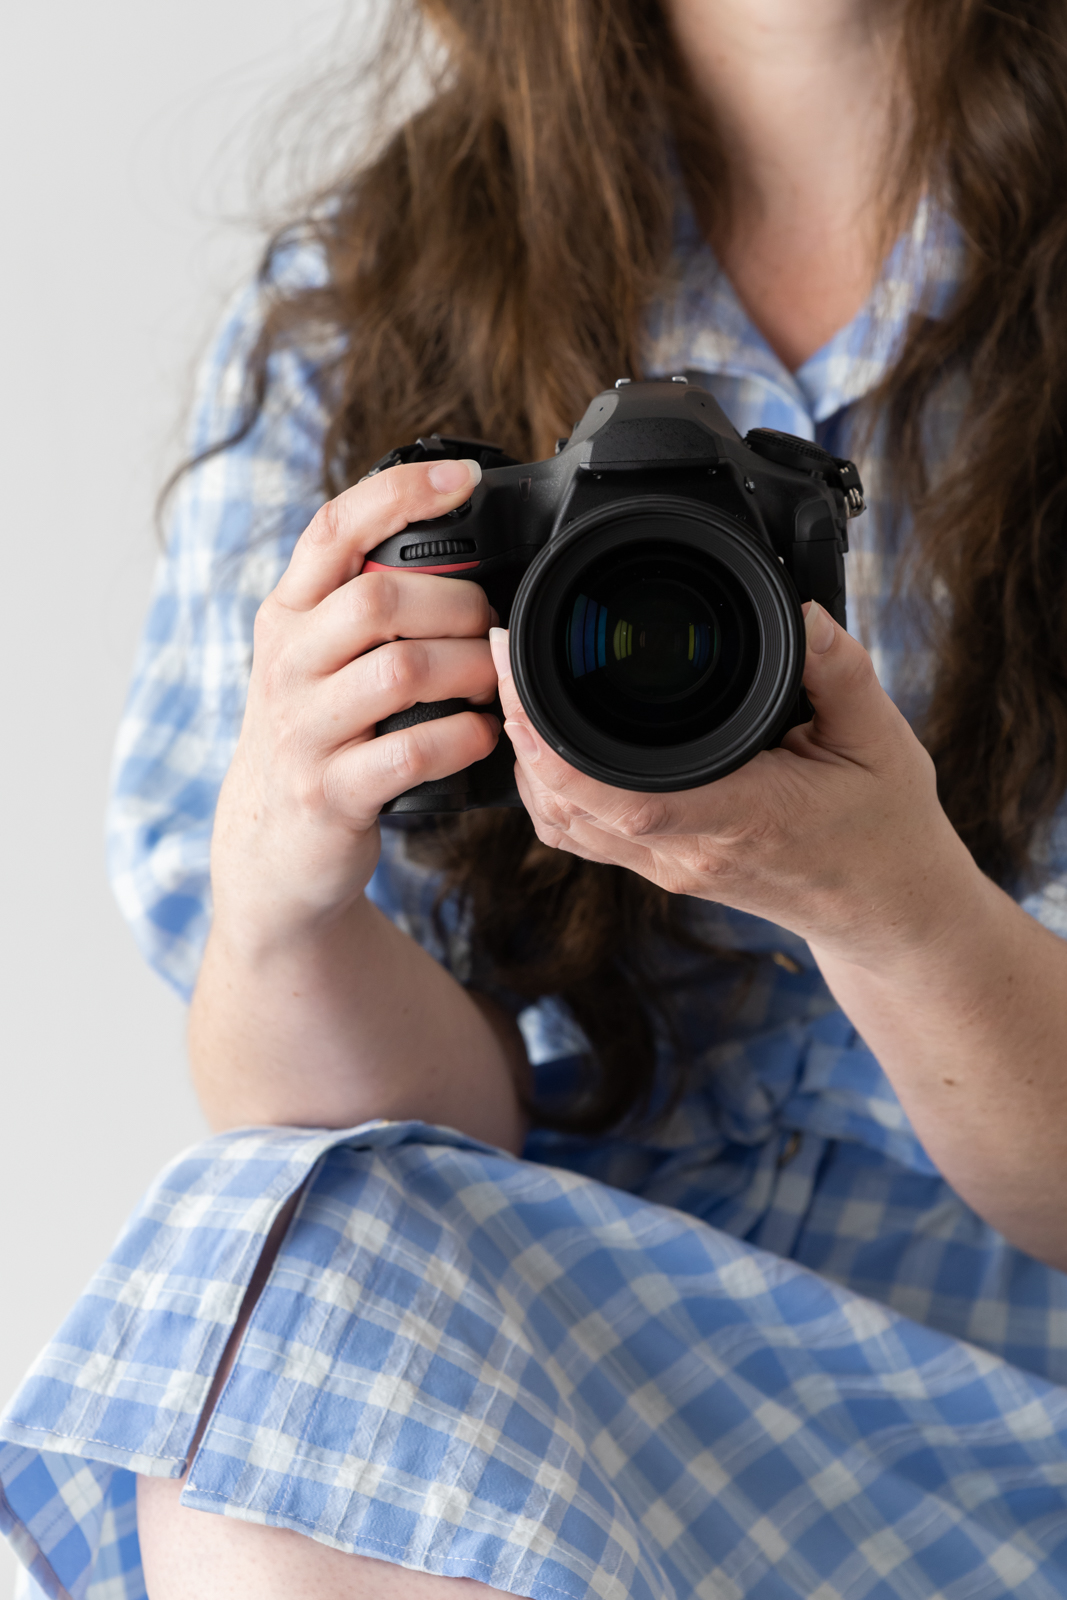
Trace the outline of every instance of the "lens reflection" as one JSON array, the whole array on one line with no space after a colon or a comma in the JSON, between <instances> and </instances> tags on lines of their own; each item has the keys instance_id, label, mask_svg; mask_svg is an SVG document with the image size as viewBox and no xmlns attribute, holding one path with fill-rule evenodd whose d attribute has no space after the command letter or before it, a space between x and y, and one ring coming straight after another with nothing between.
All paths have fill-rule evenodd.
<instances>
[{"instance_id":1,"label":"lens reflection","mask_svg":"<svg viewBox=\"0 0 1067 1600\"><path fill-rule=\"evenodd\" d=\"M717 561L701 552L664 542L641 543L593 561L574 581L557 616L557 658L572 702L593 727L638 745L671 745L702 736L733 713L751 684L758 658L757 632L751 606L733 577Z\"/></svg>"},{"instance_id":2,"label":"lens reflection","mask_svg":"<svg viewBox=\"0 0 1067 1600\"><path fill-rule=\"evenodd\" d=\"M714 666L720 650L720 627L706 603L689 586L675 582L652 581L624 587L606 604L581 592L573 600L567 646L568 663L573 679L605 669L623 691L645 700L671 700L691 692Z\"/></svg>"}]
</instances>

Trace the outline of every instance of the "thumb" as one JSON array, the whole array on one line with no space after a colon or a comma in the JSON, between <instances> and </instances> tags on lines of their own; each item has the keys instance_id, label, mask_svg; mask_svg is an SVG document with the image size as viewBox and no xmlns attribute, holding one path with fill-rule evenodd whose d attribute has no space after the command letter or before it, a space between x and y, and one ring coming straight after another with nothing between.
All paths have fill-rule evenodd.
<instances>
[{"instance_id":1,"label":"thumb","mask_svg":"<svg viewBox=\"0 0 1067 1600\"><path fill-rule=\"evenodd\" d=\"M803 683L815 714L805 741L842 755L856 754L886 737L900 720L900 714L879 683L869 653L814 600L804 606L807 647ZM790 745L791 734L782 743Z\"/></svg>"}]
</instances>

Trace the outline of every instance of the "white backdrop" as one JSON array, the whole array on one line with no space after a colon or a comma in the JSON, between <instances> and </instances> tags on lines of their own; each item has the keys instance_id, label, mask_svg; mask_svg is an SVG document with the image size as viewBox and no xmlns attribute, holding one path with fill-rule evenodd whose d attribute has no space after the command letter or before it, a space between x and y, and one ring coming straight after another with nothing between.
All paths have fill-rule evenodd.
<instances>
[{"instance_id":1,"label":"white backdrop","mask_svg":"<svg viewBox=\"0 0 1067 1600\"><path fill-rule=\"evenodd\" d=\"M247 156L263 130L263 111L313 77L357 36L350 3L291 4L283 0L184 0L179 7L104 0L94 5L42 1L8 9L0 45L0 164L5 228L0 255L0 509L3 543L0 649L3 687L0 899L0 1404L63 1316L156 1169L204 1130L185 1075L182 1007L141 961L110 897L103 868L102 819L110 751L145 602L155 547L151 504L165 472L175 461L193 364L228 292L256 260L260 236L223 220L248 209ZM0 1595L9 1592L15 1563L1 1546Z\"/></svg>"}]
</instances>

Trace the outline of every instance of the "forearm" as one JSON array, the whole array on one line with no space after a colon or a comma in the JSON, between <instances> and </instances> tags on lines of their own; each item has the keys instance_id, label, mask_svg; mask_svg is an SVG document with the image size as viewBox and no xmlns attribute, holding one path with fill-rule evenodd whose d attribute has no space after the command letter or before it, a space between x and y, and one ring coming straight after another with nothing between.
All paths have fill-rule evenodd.
<instances>
[{"instance_id":1,"label":"forearm","mask_svg":"<svg viewBox=\"0 0 1067 1600\"><path fill-rule=\"evenodd\" d=\"M493 635L506 728L517 755L517 783L542 841L594 859L627 866L669 890L720 902L784 926L807 940L841 1004L887 1072L927 1152L959 1194L1018 1246L1067 1271L1067 945L1040 927L982 875L939 804L933 762L880 686L867 653L817 606L806 608L808 651L803 682L815 712L811 722L788 732L779 746L712 784L675 794L633 794L613 789L569 768L531 726L510 674L506 634Z\"/></svg>"},{"instance_id":2,"label":"forearm","mask_svg":"<svg viewBox=\"0 0 1067 1600\"><path fill-rule=\"evenodd\" d=\"M288 568L258 612L244 720L233 761L218 798L212 841L213 926L193 1002L189 1035L194 1076L207 1116L218 1127L260 1123L343 1127L374 1119L425 1119L517 1151L523 1136L520 1087L526 1058L515 1023L487 1000L475 998L363 897L378 860L380 809L403 791L462 769L490 754L499 734L497 719L474 709L491 701L496 678L485 634L493 617L481 587L428 574L362 573L364 553L408 525L445 514L466 500L481 474L477 461L405 464L368 478L321 508L298 541ZM440 699L468 701L472 709L378 736L379 724L416 703Z\"/></svg>"},{"instance_id":3,"label":"forearm","mask_svg":"<svg viewBox=\"0 0 1067 1600\"><path fill-rule=\"evenodd\" d=\"M832 991L886 1071L923 1146L945 1177L976 1211L1022 1249L1067 1271L1067 946L1028 916L1004 893L975 870L955 897L954 913L934 939L887 952L885 960L856 963L814 949Z\"/></svg>"},{"instance_id":4,"label":"forearm","mask_svg":"<svg viewBox=\"0 0 1067 1600\"><path fill-rule=\"evenodd\" d=\"M498 1009L471 996L451 975L361 895L345 912L284 940L261 940L246 920L218 918L209 941L190 1016L189 1037L194 1081L208 1120L217 1128L251 1124L285 1124L342 1127L377 1118L415 1118L449 1126L517 1152L524 1136L519 1087L524 1058L517 1028Z\"/></svg>"}]
</instances>

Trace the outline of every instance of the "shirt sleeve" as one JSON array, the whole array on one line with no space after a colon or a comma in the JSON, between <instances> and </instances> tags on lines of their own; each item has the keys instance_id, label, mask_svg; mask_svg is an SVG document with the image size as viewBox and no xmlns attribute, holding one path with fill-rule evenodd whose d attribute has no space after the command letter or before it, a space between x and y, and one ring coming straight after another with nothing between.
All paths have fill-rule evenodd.
<instances>
[{"instance_id":1,"label":"shirt sleeve","mask_svg":"<svg viewBox=\"0 0 1067 1600\"><path fill-rule=\"evenodd\" d=\"M149 610L117 741L107 822L108 867L116 898L146 959L186 998L192 990L210 923L209 848L217 797L240 731L251 661L253 623L258 607L283 573L297 538L323 500L322 449L328 418L322 383L326 351L283 346L270 357L264 403L248 435L185 471L174 494L165 548L157 567ZM306 243L289 245L276 260L270 275L237 295L199 374L189 444L192 457L232 435L240 425L248 388L250 360L271 298L278 290L323 279L321 255Z\"/></svg>"}]
</instances>

